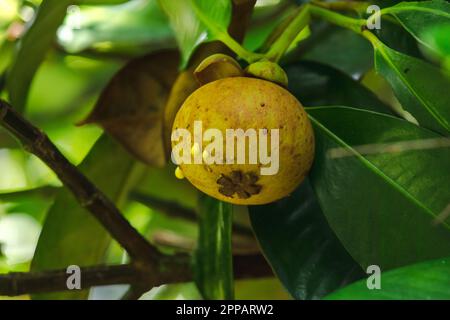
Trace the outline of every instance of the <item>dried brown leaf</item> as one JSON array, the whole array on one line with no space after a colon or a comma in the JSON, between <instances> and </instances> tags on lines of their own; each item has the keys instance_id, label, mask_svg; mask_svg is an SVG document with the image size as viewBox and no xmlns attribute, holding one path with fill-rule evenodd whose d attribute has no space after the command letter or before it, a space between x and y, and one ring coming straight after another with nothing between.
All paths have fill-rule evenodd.
<instances>
[{"instance_id":1,"label":"dried brown leaf","mask_svg":"<svg viewBox=\"0 0 450 320\"><path fill-rule=\"evenodd\" d=\"M105 88L92 112L81 124L96 123L102 126L106 132L115 138L132 154L138 159L149 165L162 166L166 163L166 156L164 151L163 128L164 108L168 100L169 94L178 74L179 54L173 50L164 50L132 60L119 71Z\"/></svg>"}]
</instances>

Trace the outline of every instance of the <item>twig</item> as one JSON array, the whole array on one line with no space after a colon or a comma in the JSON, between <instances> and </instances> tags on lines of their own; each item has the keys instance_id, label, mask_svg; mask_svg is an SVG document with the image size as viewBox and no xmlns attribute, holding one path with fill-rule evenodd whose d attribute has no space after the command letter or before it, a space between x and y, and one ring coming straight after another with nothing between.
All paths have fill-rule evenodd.
<instances>
[{"instance_id":1,"label":"twig","mask_svg":"<svg viewBox=\"0 0 450 320\"><path fill-rule=\"evenodd\" d=\"M52 292L56 292L68 290L67 284L67 280L70 275L66 273L66 270L57 270L55 271L25 273L12 273L5 275L0 275L0 295L15 296L26 294ZM116 266L100 266L84 268L81 269L81 288L86 289L95 286L134 283L138 280L139 276L132 265L118 265Z\"/></svg>"},{"instance_id":2,"label":"twig","mask_svg":"<svg viewBox=\"0 0 450 320\"><path fill-rule=\"evenodd\" d=\"M133 288L123 299L135 299L139 292L146 292L152 288L163 284L178 283L192 281L192 276L190 266L191 256L182 254L184 255L166 256L160 260L160 266L155 269L142 269L133 264L110 266L100 266L81 268L81 289L88 289L94 286L100 286L118 284L130 284ZM0 275L0 296L16 296L26 294L49 292L60 292L69 290L67 286L67 280L70 275L66 273L66 270L56 270L52 271L23 273L13 273ZM274 274L262 255L249 255L247 256L234 256L234 274L237 279L270 277Z\"/></svg>"},{"instance_id":3,"label":"twig","mask_svg":"<svg viewBox=\"0 0 450 320\"><path fill-rule=\"evenodd\" d=\"M159 258L160 255L157 250L146 241L131 225L122 215L115 205L87 178L72 164L67 160L57 148L42 131L35 127L25 119L7 103L0 99L0 123L22 143L25 149L38 157L54 171L65 186L69 188L80 204L94 215L109 232L113 238L117 240L129 254L133 260L138 260L148 263L152 263Z\"/></svg>"}]
</instances>

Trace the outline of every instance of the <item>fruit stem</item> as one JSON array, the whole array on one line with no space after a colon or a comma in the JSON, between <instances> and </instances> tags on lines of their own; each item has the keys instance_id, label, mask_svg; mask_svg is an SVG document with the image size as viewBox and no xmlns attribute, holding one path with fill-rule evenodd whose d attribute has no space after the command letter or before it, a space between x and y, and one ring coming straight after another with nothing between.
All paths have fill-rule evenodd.
<instances>
[{"instance_id":1,"label":"fruit stem","mask_svg":"<svg viewBox=\"0 0 450 320\"><path fill-rule=\"evenodd\" d=\"M312 4L319 7L336 11L353 11L359 14L365 13L366 9L372 4L369 2L352 2L344 1L324 2L316 0L312 0L311 3Z\"/></svg>"},{"instance_id":2,"label":"fruit stem","mask_svg":"<svg viewBox=\"0 0 450 320\"><path fill-rule=\"evenodd\" d=\"M321 5L312 3L314 4L305 4L300 7L297 14L278 39L274 43L266 54L266 58L273 62L278 62L285 53L301 31L308 25L311 15L319 17L329 22L361 34L363 29L366 24L366 20L353 18L326 9Z\"/></svg>"},{"instance_id":3,"label":"fruit stem","mask_svg":"<svg viewBox=\"0 0 450 320\"><path fill-rule=\"evenodd\" d=\"M191 6L199 20L216 36L216 38L222 42L238 56L243 59L247 61L248 63L252 63L261 59L264 58L264 55L256 53L249 51L242 46L235 40L230 36L226 30L222 30L221 28L217 26L215 22L210 19L203 11L198 8L194 1L191 0Z\"/></svg>"},{"instance_id":4,"label":"fruit stem","mask_svg":"<svg viewBox=\"0 0 450 320\"><path fill-rule=\"evenodd\" d=\"M273 62L278 62L288 49L295 40L298 34L308 25L310 16L308 9L308 5L304 5L300 7L296 16L277 40L273 44L267 53L266 56L267 59Z\"/></svg>"},{"instance_id":5,"label":"fruit stem","mask_svg":"<svg viewBox=\"0 0 450 320\"><path fill-rule=\"evenodd\" d=\"M262 54L254 53L250 51L249 51L243 47L226 32L222 32L218 34L216 34L216 35L218 39L222 42L230 49L240 58L243 59L249 63L252 63L260 60L266 57Z\"/></svg>"},{"instance_id":6,"label":"fruit stem","mask_svg":"<svg viewBox=\"0 0 450 320\"><path fill-rule=\"evenodd\" d=\"M361 34L364 29L367 23L365 19L358 19L349 17L314 5L309 5L309 8L311 15L319 17L329 22L334 24L351 30L357 33Z\"/></svg>"}]
</instances>

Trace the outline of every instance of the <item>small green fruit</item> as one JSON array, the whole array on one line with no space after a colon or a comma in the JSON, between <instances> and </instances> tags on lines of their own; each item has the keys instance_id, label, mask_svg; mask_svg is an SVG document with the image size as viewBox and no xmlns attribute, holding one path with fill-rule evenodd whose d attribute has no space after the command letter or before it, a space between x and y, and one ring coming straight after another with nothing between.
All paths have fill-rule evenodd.
<instances>
[{"instance_id":1,"label":"small green fruit","mask_svg":"<svg viewBox=\"0 0 450 320\"><path fill-rule=\"evenodd\" d=\"M276 63L266 60L262 60L251 64L245 69L245 73L250 76L258 78L276 83L284 87L288 87L288 79L287 75L283 69Z\"/></svg>"}]
</instances>

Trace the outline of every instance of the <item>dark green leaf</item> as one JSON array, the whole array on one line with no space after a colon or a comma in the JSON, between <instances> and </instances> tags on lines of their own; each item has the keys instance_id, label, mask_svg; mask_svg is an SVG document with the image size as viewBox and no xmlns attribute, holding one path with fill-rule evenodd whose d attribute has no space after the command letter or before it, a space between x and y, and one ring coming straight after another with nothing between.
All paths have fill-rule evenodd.
<instances>
[{"instance_id":1,"label":"dark green leaf","mask_svg":"<svg viewBox=\"0 0 450 320\"><path fill-rule=\"evenodd\" d=\"M304 105L309 106L344 105L386 113L391 113L390 108L383 103L368 89L341 71L327 65L310 61L304 61L293 63L283 66L289 78L289 91L295 95Z\"/></svg>"},{"instance_id":2,"label":"dark green leaf","mask_svg":"<svg viewBox=\"0 0 450 320\"><path fill-rule=\"evenodd\" d=\"M55 202L48 213L43 227L32 263L31 270L38 271L66 268L70 265L88 266L102 263L105 256L105 252L111 240L110 236L90 213L81 207L67 189L63 189L57 194ZM83 162L79 169L119 206L130 187L130 175L135 165L133 161L125 151L108 137L103 136L94 146L91 152ZM87 297L87 291L73 291L69 293L46 294L37 296L39 298L59 298L82 299Z\"/></svg>"},{"instance_id":3,"label":"dark green leaf","mask_svg":"<svg viewBox=\"0 0 450 320\"><path fill-rule=\"evenodd\" d=\"M312 35L299 46L300 54L304 53L301 58L329 65L339 70L356 79L360 78L366 71L372 67L373 63L373 59L371 56L371 46L362 37L349 30L321 25L311 25Z\"/></svg>"},{"instance_id":4,"label":"dark green leaf","mask_svg":"<svg viewBox=\"0 0 450 320\"><path fill-rule=\"evenodd\" d=\"M175 32L179 47L182 54L182 67L186 66L189 59L195 48L203 42L208 41L216 40L218 35L216 31L226 33L231 17L231 0L218 0L214 1L206 0L187 0L183 1L175 0L158 0L161 6L168 16L170 20L172 27ZM205 24L205 17L208 21L208 25Z\"/></svg>"},{"instance_id":5,"label":"dark green leaf","mask_svg":"<svg viewBox=\"0 0 450 320\"><path fill-rule=\"evenodd\" d=\"M350 256L340 243L328 225L318 204L308 180L289 197L275 203L263 206L250 206L249 210L253 228L260 244L266 256L278 277L294 298L299 299L320 299L325 295L361 277L363 272L358 265Z\"/></svg>"},{"instance_id":6,"label":"dark green leaf","mask_svg":"<svg viewBox=\"0 0 450 320\"><path fill-rule=\"evenodd\" d=\"M219 201L203 194L199 200L200 227L198 247L195 254L194 267L195 281L201 293L205 299L233 299L234 294L231 239L233 208L231 204Z\"/></svg>"},{"instance_id":7,"label":"dark green leaf","mask_svg":"<svg viewBox=\"0 0 450 320\"><path fill-rule=\"evenodd\" d=\"M316 138L316 159L311 175L313 185L319 200L320 205L331 227L354 259L364 267L374 264L379 265L383 270L429 259L440 258L450 253L450 233L449 222L445 214L450 198L450 189L445 187L450 179L450 144L449 139L400 119L378 113L350 108L325 107L308 109L315 128Z\"/></svg>"},{"instance_id":8,"label":"dark green leaf","mask_svg":"<svg viewBox=\"0 0 450 320\"><path fill-rule=\"evenodd\" d=\"M446 93L450 87L450 77L442 71L432 65L421 60L403 54L389 48L380 42L375 42L375 57L376 69L391 85L398 99L406 111L410 112L420 125L447 135L450 131L450 95Z\"/></svg>"},{"instance_id":9,"label":"dark green leaf","mask_svg":"<svg viewBox=\"0 0 450 320\"><path fill-rule=\"evenodd\" d=\"M369 300L398 300L402 299L407 300L426 300L430 299L435 300L450 300L450 258L438 259L440 260L429 261L393 270L381 275L381 290L368 290L366 280L359 281L326 297L333 300L342 299Z\"/></svg>"},{"instance_id":10,"label":"dark green leaf","mask_svg":"<svg viewBox=\"0 0 450 320\"><path fill-rule=\"evenodd\" d=\"M373 31L381 41L389 47L397 51L401 52L405 54L419 58L424 58L420 51L416 39L409 33L400 25L394 21L386 20L382 20L382 27Z\"/></svg>"}]
</instances>

